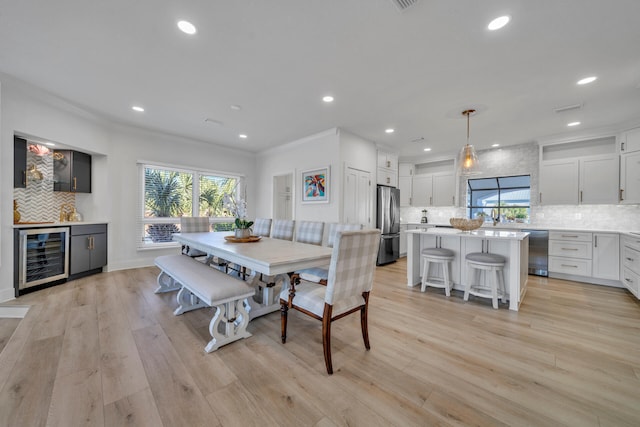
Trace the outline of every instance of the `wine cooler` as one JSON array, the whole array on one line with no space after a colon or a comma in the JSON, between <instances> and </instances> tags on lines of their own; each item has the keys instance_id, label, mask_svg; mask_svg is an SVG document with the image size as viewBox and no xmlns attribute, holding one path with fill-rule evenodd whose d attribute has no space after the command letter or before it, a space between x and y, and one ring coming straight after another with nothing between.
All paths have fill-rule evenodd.
<instances>
[{"instance_id":1,"label":"wine cooler","mask_svg":"<svg viewBox=\"0 0 640 427\"><path fill-rule=\"evenodd\" d=\"M32 288L62 279L66 279L69 274L69 227L56 227L54 228L46 228L24 229L19 230L18 267L18 276L16 296L28 292Z\"/></svg>"}]
</instances>

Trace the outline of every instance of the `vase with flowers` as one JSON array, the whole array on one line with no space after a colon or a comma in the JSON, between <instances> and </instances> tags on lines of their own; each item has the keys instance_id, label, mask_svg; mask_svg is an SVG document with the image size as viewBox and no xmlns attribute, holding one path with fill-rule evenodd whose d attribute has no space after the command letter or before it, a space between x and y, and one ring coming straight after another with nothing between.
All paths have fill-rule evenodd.
<instances>
[{"instance_id":1,"label":"vase with flowers","mask_svg":"<svg viewBox=\"0 0 640 427\"><path fill-rule=\"evenodd\" d=\"M242 192L236 190L237 185L231 193L225 194L223 198L223 203L224 207L231 215L235 217L235 238L245 238L250 237L252 231L251 228L254 222L246 219L247 213L246 194L246 190Z\"/></svg>"}]
</instances>

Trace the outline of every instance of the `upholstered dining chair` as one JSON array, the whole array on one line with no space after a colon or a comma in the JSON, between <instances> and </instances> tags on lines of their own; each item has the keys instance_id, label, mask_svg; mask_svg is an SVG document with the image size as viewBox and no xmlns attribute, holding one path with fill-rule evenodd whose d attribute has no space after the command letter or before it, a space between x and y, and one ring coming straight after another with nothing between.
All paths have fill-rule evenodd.
<instances>
[{"instance_id":1,"label":"upholstered dining chair","mask_svg":"<svg viewBox=\"0 0 640 427\"><path fill-rule=\"evenodd\" d=\"M323 350L326 369L330 376L333 372L331 354L331 323L351 313L360 312L362 334L366 350L370 349L368 333L368 305L369 295L372 288L377 254L380 241L380 230L347 231L336 234L326 286L315 283L293 278L289 287L284 287L280 294L281 314L281 334L282 344L286 343L288 316L288 309L294 309L322 321L322 330Z\"/></svg>"},{"instance_id":2,"label":"upholstered dining chair","mask_svg":"<svg viewBox=\"0 0 640 427\"><path fill-rule=\"evenodd\" d=\"M253 235L265 237L269 237L270 235L272 220L271 218L256 218L253 225L252 229L253 231Z\"/></svg>"},{"instance_id":3,"label":"upholstered dining chair","mask_svg":"<svg viewBox=\"0 0 640 427\"><path fill-rule=\"evenodd\" d=\"M324 222L303 221L299 221L296 227L295 236L295 241L298 242L311 244L316 245L320 245L322 244L324 229Z\"/></svg>"},{"instance_id":4,"label":"upholstered dining chair","mask_svg":"<svg viewBox=\"0 0 640 427\"><path fill-rule=\"evenodd\" d=\"M287 240L292 241L294 233L295 221L293 220L281 220L277 219L273 220L273 224L270 237L276 239Z\"/></svg>"},{"instance_id":5,"label":"upholstered dining chair","mask_svg":"<svg viewBox=\"0 0 640 427\"><path fill-rule=\"evenodd\" d=\"M180 217L180 233L208 232L211 231L209 219L208 217ZM197 257L206 256L206 253L196 249L191 248L186 245L182 245L182 253L191 257Z\"/></svg>"},{"instance_id":6,"label":"upholstered dining chair","mask_svg":"<svg viewBox=\"0 0 640 427\"><path fill-rule=\"evenodd\" d=\"M319 267L310 268L294 272L304 280L326 285L328 276L328 268ZM327 247L333 247L338 232L345 231L352 231L359 230L363 227L359 224L339 223L330 223L328 227Z\"/></svg>"}]
</instances>

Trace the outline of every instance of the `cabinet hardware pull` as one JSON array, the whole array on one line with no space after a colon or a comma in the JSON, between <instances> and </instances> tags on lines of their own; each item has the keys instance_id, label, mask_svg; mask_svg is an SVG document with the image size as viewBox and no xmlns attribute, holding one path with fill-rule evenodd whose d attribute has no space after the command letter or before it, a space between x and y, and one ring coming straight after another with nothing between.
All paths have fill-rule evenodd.
<instances>
[{"instance_id":1,"label":"cabinet hardware pull","mask_svg":"<svg viewBox=\"0 0 640 427\"><path fill-rule=\"evenodd\" d=\"M596 236L594 236L595 243L595 247L598 247L598 237Z\"/></svg>"},{"instance_id":2,"label":"cabinet hardware pull","mask_svg":"<svg viewBox=\"0 0 640 427\"><path fill-rule=\"evenodd\" d=\"M624 200L623 195L623 193L624 189L620 189L619 192L619 201L623 201Z\"/></svg>"},{"instance_id":3,"label":"cabinet hardware pull","mask_svg":"<svg viewBox=\"0 0 640 427\"><path fill-rule=\"evenodd\" d=\"M578 249L576 248L561 248L561 250L574 251L578 251Z\"/></svg>"},{"instance_id":4,"label":"cabinet hardware pull","mask_svg":"<svg viewBox=\"0 0 640 427\"><path fill-rule=\"evenodd\" d=\"M625 278L625 281L629 283L633 283L633 280L629 279L630 278Z\"/></svg>"},{"instance_id":5,"label":"cabinet hardware pull","mask_svg":"<svg viewBox=\"0 0 640 427\"><path fill-rule=\"evenodd\" d=\"M625 149L625 142L621 142L621 151L624 151Z\"/></svg>"},{"instance_id":6,"label":"cabinet hardware pull","mask_svg":"<svg viewBox=\"0 0 640 427\"><path fill-rule=\"evenodd\" d=\"M430 205L434 204L433 203L432 201L433 197L431 195L430 198Z\"/></svg>"},{"instance_id":7,"label":"cabinet hardware pull","mask_svg":"<svg viewBox=\"0 0 640 427\"><path fill-rule=\"evenodd\" d=\"M578 266L574 265L561 264L562 267L567 267L578 268Z\"/></svg>"},{"instance_id":8,"label":"cabinet hardware pull","mask_svg":"<svg viewBox=\"0 0 640 427\"><path fill-rule=\"evenodd\" d=\"M564 235L563 233L562 237L573 238L577 238L580 236L576 235Z\"/></svg>"},{"instance_id":9,"label":"cabinet hardware pull","mask_svg":"<svg viewBox=\"0 0 640 427\"><path fill-rule=\"evenodd\" d=\"M452 196L452 205L455 205L455 196Z\"/></svg>"},{"instance_id":10,"label":"cabinet hardware pull","mask_svg":"<svg viewBox=\"0 0 640 427\"><path fill-rule=\"evenodd\" d=\"M626 260L630 261L634 261L634 259L632 258L627 257Z\"/></svg>"},{"instance_id":11,"label":"cabinet hardware pull","mask_svg":"<svg viewBox=\"0 0 640 427\"><path fill-rule=\"evenodd\" d=\"M387 161L387 167L390 168L391 167L391 163L388 159Z\"/></svg>"},{"instance_id":12,"label":"cabinet hardware pull","mask_svg":"<svg viewBox=\"0 0 640 427\"><path fill-rule=\"evenodd\" d=\"M26 182L26 170L24 170L22 172L23 178L22 182L24 186L25 184L25 187L27 183Z\"/></svg>"},{"instance_id":13,"label":"cabinet hardware pull","mask_svg":"<svg viewBox=\"0 0 640 427\"><path fill-rule=\"evenodd\" d=\"M583 192L581 189L580 194L580 201L582 204L583 198Z\"/></svg>"},{"instance_id":14,"label":"cabinet hardware pull","mask_svg":"<svg viewBox=\"0 0 640 427\"><path fill-rule=\"evenodd\" d=\"M542 203L542 194L540 191L539 196L539 203Z\"/></svg>"},{"instance_id":15,"label":"cabinet hardware pull","mask_svg":"<svg viewBox=\"0 0 640 427\"><path fill-rule=\"evenodd\" d=\"M76 190L77 188L77 179L75 176L73 179L73 190Z\"/></svg>"}]
</instances>

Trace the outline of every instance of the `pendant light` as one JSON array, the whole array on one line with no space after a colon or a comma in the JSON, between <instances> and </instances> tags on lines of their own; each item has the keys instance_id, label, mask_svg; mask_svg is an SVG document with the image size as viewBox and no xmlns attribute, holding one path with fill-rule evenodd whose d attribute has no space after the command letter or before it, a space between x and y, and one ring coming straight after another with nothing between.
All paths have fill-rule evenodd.
<instances>
[{"instance_id":1,"label":"pendant light","mask_svg":"<svg viewBox=\"0 0 640 427\"><path fill-rule=\"evenodd\" d=\"M473 146L469 144L470 132L470 116L477 112L473 109L469 109L462 112L463 115L467 117L467 143L461 150L458 157L458 170L460 175L470 175L479 173L479 163L477 155Z\"/></svg>"}]
</instances>

